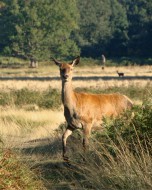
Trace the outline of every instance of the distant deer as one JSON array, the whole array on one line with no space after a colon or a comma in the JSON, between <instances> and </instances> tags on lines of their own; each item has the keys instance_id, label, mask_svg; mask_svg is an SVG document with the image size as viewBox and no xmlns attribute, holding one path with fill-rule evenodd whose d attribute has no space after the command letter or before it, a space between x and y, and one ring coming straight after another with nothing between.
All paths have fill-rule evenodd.
<instances>
[{"instance_id":1,"label":"distant deer","mask_svg":"<svg viewBox=\"0 0 152 190\"><path fill-rule=\"evenodd\" d=\"M68 125L62 137L63 151L63 156L64 160L68 160L68 157L66 157L66 146L67 138L71 135L74 130L78 129L82 129L84 135L83 140L83 145L85 150L89 143L89 138L91 131L91 129L99 127L101 127L103 117L110 116L116 116L118 115L127 109L131 108L132 106L132 102L129 98L124 95L118 94L99 94L79 93L74 91L72 87L72 79L73 67L79 63L80 59L80 57L78 57L69 63L62 63L53 58L52 58L54 62L58 67L59 65L61 79L62 81L62 102L64 106L64 115Z\"/></svg>"},{"instance_id":2,"label":"distant deer","mask_svg":"<svg viewBox=\"0 0 152 190\"><path fill-rule=\"evenodd\" d=\"M117 73L119 77L123 77L124 75L124 73L122 72L118 72L117 70Z\"/></svg>"}]
</instances>

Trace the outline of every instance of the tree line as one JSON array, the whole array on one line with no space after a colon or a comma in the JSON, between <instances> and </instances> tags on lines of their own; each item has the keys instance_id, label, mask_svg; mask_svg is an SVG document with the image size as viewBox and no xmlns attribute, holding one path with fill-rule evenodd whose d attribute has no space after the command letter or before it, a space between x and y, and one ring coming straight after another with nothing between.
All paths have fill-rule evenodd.
<instances>
[{"instance_id":1,"label":"tree line","mask_svg":"<svg viewBox=\"0 0 152 190\"><path fill-rule=\"evenodd\" d=\"M57 58L67 58L81 54L81 56L97 58L104 54L107 56L115 57L119 56L131 56L146 57L151 56L152 48L152 0L95 0L49 0L0 0L0 53L4 55L21 57L26 59L35 60L48 60L51 56L55 56Z\"/></svg>"}]
</instances>

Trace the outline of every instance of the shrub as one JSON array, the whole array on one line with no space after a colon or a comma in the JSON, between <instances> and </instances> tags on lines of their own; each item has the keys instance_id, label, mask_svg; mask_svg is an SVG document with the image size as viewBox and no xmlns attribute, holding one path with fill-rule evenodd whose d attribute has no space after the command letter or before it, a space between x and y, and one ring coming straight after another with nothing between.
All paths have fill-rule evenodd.
<instances>
[{"instance_id":1,"label":"shrub","mask_svg":"<svg viewBox=\"0 0 152 190\"><path fill-rule=\"evenodd\" d=\"M41 94L41 98L39 102L38 103L39 106L43 108L47 108L48 110L48 108L57 109L61 106L61 96L59 92L57 91L59 90L54 89L50 89L52 88L48 89L49 90L45 91Z\"/></svg>"},{"instance_id":2,"label":"shrub","mask_svg":"<svg viewBox=\"0 0 152 190\"><path fill-rule=\"evenodd\" d=\"M42 183L36 176L27 166L22 163L19 162L15 154L10 151L5 149L6 150L1 149L0 154L0 189L11 189L9 190L17 189L15 190L19 189L30 190L28 189L34 190L39 189L37 190L45 189Z\"/></svg>"},{"instance_id":3,"label":"shrub","mask_svg":"<svg viewBox=\"0 0 152 190\"><path fill-rule=\"evenodd\" d=\"M12 104L12 98L10 94L11 93L4 92L0 92L0 105L2 106L6 106Z\"/></svg>"},{"instance_id":4,"label":"shrub","mask_svg":"<svg viewBox=\"0 0 152 190\"><path fill-rule=\"evenodd\" d=\"M151 120L152 112L152 106L151 102L146 102L141 106L135 106L132 110L125 113L120 117L114 120L106 119L104 121L104 125L105 129L104 132L94 132L91 137L90 142L90 148L88 152L84 154L82 151L82 147L78 146L82 143L80 141L76 143L73 137L68 139L68 146L70 146L70 150L68 151L70 154L70 162L69 169L64 169L62 176L69 176L64 179L69 185L72 181L76 189L97 189L120 190L132 190L136 189L145 190L151 190L152 186L152 177L151 173L152 163L152 157L151 153L152 143L152 118ZM60 130L63 132L64 125L62 125ZM85 162L80 158L85 157ZM77 132L73 135L77 138ZM67 174L70 172L70 175Z\"/></svg>"},{"instance_id":5,"label":"shrub","mask_svg":"<svg viewBox=\"0 0 152 190\"><path fill-rule=\"evenodd\" d=\"M14 101L15 105L19 105L22 106L20 105L33 104L37 104L37 103L39 100L40 93L38 91L30 90L26 89L28 88L24 88L20 90L17 90L13 91L12 96L14 97Z\"/></svg>"},{"instance_id":6,"label":"shrub","mask_svg":"<svg viewBox=\"0 0 152 190\"><path fill-rule=\"evenodd\" d=\"M130 111L129 111L124 114L119 118L115 119L113 122L106 124L106 131L108 136L114 141L120 136L129 144L135 143L137 144L141 143L144 148L145 144L145 142L147 146L149 144L149 140L152 140L152 127L151 129L152 123L152 118L151 120L152 112L152 107L150 104L146 104L146 103L141 106L134 106L134 108Z\"/></svg>"},{"instance_id":7,"label":"shrub","mask_svg":"<svg viewBox=\"0 0 152 190\"><path fill-rule=\"evenodd\" d=\"M0 92L0 105L5 106L9 106L13 105L21 107L27 105L36 105L41 108L52 109L58 109L61 105L61 96L58 90L50 88L47 90L43 92L34 90L30 90L26 88L24 88L20 90L13 90L7 93L5 92Z\"/></svg>"}]
</instances>

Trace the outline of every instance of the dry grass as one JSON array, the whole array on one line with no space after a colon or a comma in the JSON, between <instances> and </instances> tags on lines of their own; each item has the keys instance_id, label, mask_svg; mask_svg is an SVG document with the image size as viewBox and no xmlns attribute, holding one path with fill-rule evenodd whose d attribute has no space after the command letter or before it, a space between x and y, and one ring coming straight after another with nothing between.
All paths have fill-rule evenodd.
<instances>
[{"instance_id":1,"label":"dry grass","mask_svg":"<svg viewBox=\"0 0 152 190\"><path fill-rule=\"evenodd\" d=\"M146 79L146 77L152 77L152 66L139 66L117 67L108 67L103 71L100 66L82 67L77 66L75 69L74 75L75 79L73 79L73 86L76 88L81 87L92 88L104 88L124 86L127 87L130 85L141 86L145 86L152 83L151 79ZM3 71L0 76L1 77L12 77L12 79L13 80L1 80L0 83L0 90L7 91L14 89L19 89L27 87L29 89L35 89L42 90L42 91L47 89L50 87L54 88L61 89L61 81L59 80L54 79L53 77L59 77L59 72L57 67L55 66L50 66L52 67L41 68L29 70L28 67L26 73L23 69L23 71L19 71L17 72L19 73L15 74L11 70L6 72L6 73ZM24 77L31 77L33 79L33 77L42 77L42 80L31 80L28 78L28 80L17 80L13 79L13 77ZM132 78L128 80L128 78L119 79L119 78L116 72L118 69L119 71L120 72L124 72L126 77L132 77ZM51 78L46 80L44 79L43 81L43 77L49 77ZM108 77L108 79L104 79L101 77ZM140 75L141 79L138 78Z\"/></svg>"},{"instance_id":2,"label":"dry grass","mask_svg":"<svg viewBox=\"0 0 152 190\"><path fill-rule=\"evenodd\" d=\"M124 72L126 76L152 76L152 66L149 65L145 66L116 66L106 67L105 70L102 70L101 66L94 66L92 65L88 66L84 66L82 67L78 65L75 69L75 76L114 76L118 76L116 72L117 70L120 72ZM32 69L27 67L18 69L11 69L9 68L1 69L0 77L10 76L11 77L27 76L32 77L42 76L43 77L49 77L58 76L59 73L58 68L58 67L53 64L50 64L50 66L46 65L47 66L39 66L39 68L34 68Z\"/></svg>"},{"instance_id":3,"label":"dry grass","mask_svg":"<svg viewBox=\"0 0 152 190\"><path fill-rule=\"evenodd\" d=\"M129 87L130 85L139 87L143 87L148 85L152 85L152 81L148 80L132 80L134 81L126 80L110 80L104 81L101 79L97 80L91 80L87 81L83 80L77 81L73 81L73 87L76 88L95 88L99 89L101 88L106 89L112 87ZM2 91L19 90L23 88L27 88L30 90L35 90L44 91L51 87L52 88L58 89L61 90L61 81L52 80L50 81L18 81L13 80L9 81L0 81L0 90Z\"/></svg>"},{"instance_id":4,"label":"dry grass","mask_svg":"<svg viewBox=\"0 0 152 190\"><path fill-rule=\"evenodd\" d=\"M0 115L0 135L2 138L5 144L5 146L9 147L13 147L17 145L21 144L27 141L38 139L46 138L50 138L52 135L54 130L58 128L59 125L65 121L63 115L63 111L53 111L49 110L33 111L18 110L16 109L10 108L5 110L1 108Z\"/></svg>"}]
</instances>

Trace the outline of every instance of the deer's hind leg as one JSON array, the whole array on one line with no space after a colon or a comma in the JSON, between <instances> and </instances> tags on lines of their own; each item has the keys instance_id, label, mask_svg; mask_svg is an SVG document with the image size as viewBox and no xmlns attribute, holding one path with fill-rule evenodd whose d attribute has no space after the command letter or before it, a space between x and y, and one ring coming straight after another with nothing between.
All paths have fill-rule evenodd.
<instances>
[{"instance_id":1,"label":"deer's hind leg","mask_svg":"<svg viewBox=\"0 0 152 190\"><path fill-rule=\"evenodd\" d=\"M89 145L89 139L91 132L92 124L88 124L84 126L83 131L83 143L84 151L86 151L88 149Z\"/></svg>"}]
</instances>

